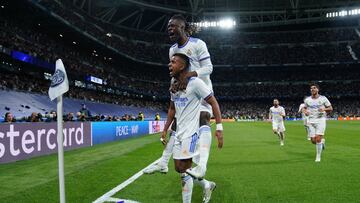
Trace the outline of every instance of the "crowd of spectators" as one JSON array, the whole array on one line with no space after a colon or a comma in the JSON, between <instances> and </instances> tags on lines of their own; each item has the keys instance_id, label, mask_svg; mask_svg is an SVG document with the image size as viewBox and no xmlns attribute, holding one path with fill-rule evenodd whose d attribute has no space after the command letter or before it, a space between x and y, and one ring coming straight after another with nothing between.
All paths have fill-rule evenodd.
<instances>
[{"instance_id":1,"label":"crowd of spectators","mask_svg":"<svg viewBox=\"0 0 360 203\"><path fill-rule=\"evenodd\" d=\"M243 99L266 98L273 98L277 97L286 98L301 98L310 94L309 83L299 83L301 84L294 83L282 83L246 84L234 86L235 85L227 86L214 86L214 91L217 96L222 99L231 100ZM360 97L360 83L358 80L357 82L345 83L342 81L338 82L320 83L321 94L336 98L341 97Z\"/></svg>"},{"instance_id":2,"label":"crowd of spectators","mask_svg":"<svg viewBox=\"0 0 360 203\"><path fill-rule=\"evenodd\" d=\"M267 110L273 98L280 98L288 102L283 102L289 117L294 118L300 116L297 112L298 104L305 95L309 95L309 85L305 83L273 82L267 82L262 84L254 83L242 83L237 85L225 86L214 85L214 92L220 103L224 118L253 119L263 119L267 117ZM356 99L360 97L360 81L353 81L351 82L330 82L320 83L321 94L326 95L330 100L335 102L335 106L333 116L350 116L348 115L360 116L359 103ZM121 95L72 86L66 96L72 98L80 99L85 101L102 102L117 104L125 106L133 106L147 108L151 108L154 110L166 111L168 98L162 101L153 101L140 98L135 98L130 95ZM22 91L46 94L48 89L49 81L29 75L17 73L12 73L0 74L0 89ZM110 115L106 116L102 115L93 115L86 109L85 105L78 112L68 113L63 119L67 121L78 120L83 121L87 120L96 121L103 121L136 120L135 115ZM45 121L56 120L56 112L50 112L45 115L34 113L28 118L22 118L23 121L36 121L37 119ZM158 94L168 95L168 86L160 86L158 90ZM146 91L146 86L141 87L137 86L138 92ZM294 103L292 99L299 99Z\"/></svg>"},{"instance_id":3,"label":"crowd of spectators","mask_svg":"<svg viewBox=\"0 0 360 203\"><path fill-rule=\"evenodd\" d=\"M140 73L150 66L129 63L124 60L121 64L85 53L75 47L57 41L32 26L26 16L20 16L13 18L5 15L0 21L0 45L6 48L23 52L48 62L52 62L58 58L62 58L69 74L98 76L107 82L106 86L98 86L94 89L74 86L73 82L67 97L97 102L102 102L132 106L152 108L166 111L167 106L164 101L168 101L169 95L169 78L167 69L163 67L153 68L145 74ZM301 98L309 93L308 81L317 80L325 80L320 84L321 93L335 99L346 97L359 98L360 94L360 73L355 65L334 65L315 66L307 67L302 66L284 67L243 67L215 68L211 77L213 81L215 94L222 103L224 117L246 116L250 117L263 118L267 104L257 99L271 99L276 97L288 99ZM307 63L311 64L331 62L352 62L356 61L349 51L349 44L355 53L360 55L360 43L356 42L359 37L355 28L330 28L310 31L281 32L271 33L229 33L225 35L218 33L208 34L200 33L199 37L203 39L208 43L214 64L224 64L229 65ZM79 14L75 8L66 9L71 5L58 4L58 1L51 1L43 0L41 4L82 30L94 36L108 45L115 47L121 52L144 61L167 63L168 57L168 47L166 34L137 31L120 28L99 21L83 14ZM18 90L46 94L49 83L40 76L29 75L21 72L0 74L0 89ZM133 120L137 119L135 115L107 116L98 115L86 116L80 111L67 114L65 120ZM337 110L337 115L359 115L359 111L350 102ZM27 120L31 121L57 118L54 112L42 117L35 112ZM295 116L296 105L289 103L289 116ZM112 37L106 36L108 32L114 33ZM108 93L107 89L112 87L113 91Z\"/></svg>"},{"instance_id":4,"label":"crowd of spectators","mask_svg":"<svg viewBox=\"0 0 360 203\"><path fill-rule=\"evenodd\" d=\"M267 120L269 117L269 110L272 105L272 100L265 101L263 100L252 100L254 101L232 102L221 102L220 105L222 112L222 118L245 120L251 119L252 120ZM343 99L329 98L334 110L327 116L331 118L346 117L360 117L360 102L352 99ZM302 116L299 112L299 107L302 102L301 100L296 101L290 100L280 100L280 105L283 106L286 112L286 119L298 119Z\"/></svg>"},{"instance_id":5,"label":"crowd of spectators","mask_svg":"<svg viewBox=\"0 0 360 203\"><path fill-rule=\"evenodd\" d=\"M75 116L73 112L69 112L64 115L63 116L63 121L68 122L77 122L75 121L81 122L90 121L94 122L107 121L144 121L132 114L116 115L104 115L100 114L90 115L88 116L83 113L79 111L75 113ZM53 110L49 112L45 112L44 114L36 112L33 112L28 116L23 117L19 118L15 118L10 111L5 113L3 122L5 123L24 122L56 122L57 120L57 116L56 111ZM156 114L154 120L156 120L156 116L159 114ZM150 120L153 119L152 116Z\"/></svg>"}]
</instances>

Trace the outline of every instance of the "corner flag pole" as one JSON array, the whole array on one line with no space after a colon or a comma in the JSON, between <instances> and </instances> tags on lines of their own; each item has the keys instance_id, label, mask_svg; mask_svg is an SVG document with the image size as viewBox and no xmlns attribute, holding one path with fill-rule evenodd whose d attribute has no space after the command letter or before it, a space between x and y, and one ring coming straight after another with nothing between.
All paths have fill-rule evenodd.
<instances>
[{"instance_id":1,"label":"corner flag pole","mask_svg":"<svg viewBox=\"0 0 360 203\"><path fill-rule=\"evenodd\" d=\"M60 199L60 203L65 203L65 187L64 168L64 159L63 140L64 140L63 135L63 102L62 95L57 97L57 133L58 153L58 159L59 179L59 185Z\"/></svg>"},{"instance_id":2,"label":"corner flag pole","mask_svg":"<svg viewBox=\"0 0 360 203\"><path fill-rule=\"evenodd\" d=\"M63 144L64 140L63 133L63 99L62 95L69 90L69 84L67 76L64 65L61 59L57 59L55 66L55 72L51 78L51 84L49 90L49 95L51 102L57 97L57 135L58 157L59 184L60 203L66 203L65 194L65 189L64 166L64 153Z\"/></svg>"}]
</instances>

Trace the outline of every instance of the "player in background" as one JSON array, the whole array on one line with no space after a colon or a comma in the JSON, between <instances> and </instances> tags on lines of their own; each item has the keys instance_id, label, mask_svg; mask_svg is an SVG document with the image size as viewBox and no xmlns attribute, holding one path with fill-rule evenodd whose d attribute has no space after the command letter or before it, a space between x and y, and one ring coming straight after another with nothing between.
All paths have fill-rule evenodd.
<instances>
[{"instance_id":1,"label":"player in background","mask_svg":"<svg viewBox=\"0 0 360 203\"><path fill-rule=\"evenodd\" d=\"M213 71L213 67L207 47L204 41L196 38L190 37L195 28L187 23L185 18L180 15L175 15L169 20L168 27L168 32L170 40L175 44L170 47L169 54L169 59L176 53L181 53L190 58L190 71L187 72L184 78L180 78L175 85L173 83L172 86L171 91L183 90L186 86L188 78L197 77L203 81L212 92L212 83L210 79L210 75ZM199 132L200 138L199 143L200 153L196 160L199 164L193 169L188 171L188 173L195 177L200 178L204 178L207 168L207 164L209 156L212 138L211 135L210 120L212 112L211 106L204 101L202 101L200 117L200 128ZM174 138L173 137L176 133L176 119L174 119L171 135L167 144L163 152L162 157L158 164L151 167L143 173L153 173L159 171L165 174L168 170L168 165L173 149ZM168 117L171 117L171 112L168 112ZM165 139L166 134L161 137Z\"/></svg>"},{"instance_id":2,"label":"player in background","mask_svg":"<svg viewBox=\"0 0 360 203\"><path fill-rule=\"evenodd\" d=\"M278 135L280 141L280 145L282 146L284 145L285 133L284 119L285 115L285 111L283 107L279 105L279 101L278 99L274 99L273 102L273 107L270 108L269 113L269 120L273 121L272 122L272 126L273 132L274 134Z\"/></svg>"},{"instance_id":3,"label":"player in background","mask_svg":"<svg viewBox=\"0 0 360 203\"><path fill-rule=\"evenodd\" d=\"M311 138L311 142L316 145L316 157L315 162L321 162L321 154L325 147L325 140L324 136L326 127L326 114L333 110L332 105L326 97L319 94L319 85L315 84L310 85L311 96L306 98L304 102L305 106L303 109L303 113L309 117L308 123L310 136Z\"/></svg>"},{"instance_id":4,"label":"player in background","mask_svg":"<svg viewBox=\"0 0 360 203\"><path fill-rule=\"evenodd\" d=\"M303 113L303 108L305 107L305 103L301 103L303 104L300 104L299 108L298 113L301 113L304 125L305 130L307 135L307 140L311 140L309 132L308 119L309 119L308 116ZM303 99L304 102L307 97L304 97L304 101Z\"/></svg>"},{"instance_id":5,"label":"player in background","mask_svg":"<svg viewBox=\"0 0 360 203\"><path fill-rule=\"evenodd\" d=\"M200 79L196 77L187 78L190 65L189 59L186 55L179 53L175 53L171 58L169 65L170 76L174 78L177 81L182 80L186 80L188 81L184 90L179 90L176 92L171 92L171 99L169 111L175 112L176 122L176 134L174 137L173 154L173 158L175 162L175 168L177 172L181 174L182 186L182 197L184 203L191 203L193 184L194 178L186 172L192 167L193 159L197 154L199 152L197 148L198 146L199 132L200 112L202 104L205 100L211 107L215 117L217 127L215 135L218 140L218 148L222 148L223 144L223 137L222 133L223 129L221 121L221 112L217 101L213 95L212 90ZM210 202L211 194L216 187L215 183L202 179L202 182L209 185L209 189L205 191L203 202ZM166 137L167 131L173 121L173 118L167 118L163 133L165 135L165 139L162 137L161 141L166 143Z\"/></svg>"}]
</instances>

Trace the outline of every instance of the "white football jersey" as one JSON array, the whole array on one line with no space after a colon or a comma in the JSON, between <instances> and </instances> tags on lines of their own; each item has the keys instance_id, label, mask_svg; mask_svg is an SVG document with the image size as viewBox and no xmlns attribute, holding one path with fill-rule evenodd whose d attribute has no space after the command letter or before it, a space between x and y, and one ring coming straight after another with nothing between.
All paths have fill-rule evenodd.
<instances>
[{"instance_id":1,"label":"white football jersey","mask_svg":"<svg viewBox=\"0 0 360 203\"><path fill-rule=\"evenodd\" d=\"M169 58L171 59L172 56L176 53L180 53L184 54L189 57L190 61L190 71L196 71L198 75L198 78L202 79L206 85L211 89L209 90L213 90L210 75L213 69L213 67L210 59L210 55L207 48L206 43L200 39L191 37L189 37L187 42L182 46L178 46L178 44L177 43L171 46L169 52Z\"/></svg>"},{"instance_id":2,"label":"white football jersey","mask_svg":"<svg viewBox=\"0 0 360 203\"><path fill-rule=\"evenodd\" d=\"M271 115L272 119L272 122L282 122L283 120L283 116L280 115L283 114L285 115L285 111L283 107L282 106L274 107L275 106L271 107L269 111Z\"/></svg>"},{"instance_id":3,"label":"white football jersey","mask_svg":"<svg viewBox=\"0 0 360 203\"><path fill-rule=\"evenodd\" d=\"M177 120L176 123L177 124L176 131L176 136L178 139L182 139L190 137L196 133L198 134L199 127L200 109L202 99L206 100L213 95L212 91L209 89L201 79L195 77L191 77L185 91L179 91L175 93L171 93L171 101L174 102L175 110L175 116Z\"/></svg>"},{"instance_id":4,"label":"white football jersey","mask_svg":"<svg viewBox=\"0 0 360 203\"><path fill-rule=\"evenodd\" d=\"M309 115L309 122L312 123L316 123L326 120L326 112L321 112L318 110L322 107L327 107L331 106L331 103L329 101L325 96L319 95L319 97L317 98L307 97L304 102L310 114Z\"/></svg>"}]
</instances>

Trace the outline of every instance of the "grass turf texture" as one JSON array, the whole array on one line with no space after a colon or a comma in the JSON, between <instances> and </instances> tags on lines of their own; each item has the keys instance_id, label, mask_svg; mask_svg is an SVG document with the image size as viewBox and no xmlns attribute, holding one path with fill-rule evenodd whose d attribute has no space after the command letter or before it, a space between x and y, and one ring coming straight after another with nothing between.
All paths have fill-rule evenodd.
<instances>
[{"instance_id":1,"label":"grass turf texture","mask_svg":"<svg viewBox=\"0 0 360 203\"><path fill-rule=\"evenodd\" d=\"M285 146L280 147L277 137L271 131L271 124L263 122L239 123L228 123L224 124L225 132L225 144L222 150L216 149L216 139L214 139L208 166L207 178L216 182L218 186L212 197L212 202L358 202L360 197L360 158L360 122L348 122L330 121L327 126L326 137L327 147L323 154L321 163L315 163L315 146L308 142L301 122L286 122L286 136ZM156 134L155 135L100 145L94 147L65 152L65 174L67 202L90 202L96 199L140 170L159 157L163 149ZM0 165L0 202L58 202L58 187L57 154L12 163ZM134 200L142 202L181 202L181 184L179 176L174 170L171 160L169 173L165 175L160 174L144 175L127 187L115 195L115 197ZM194 185L193 202L201 202L202 192L198 185Z\"/></svg>"}]
</instances>

